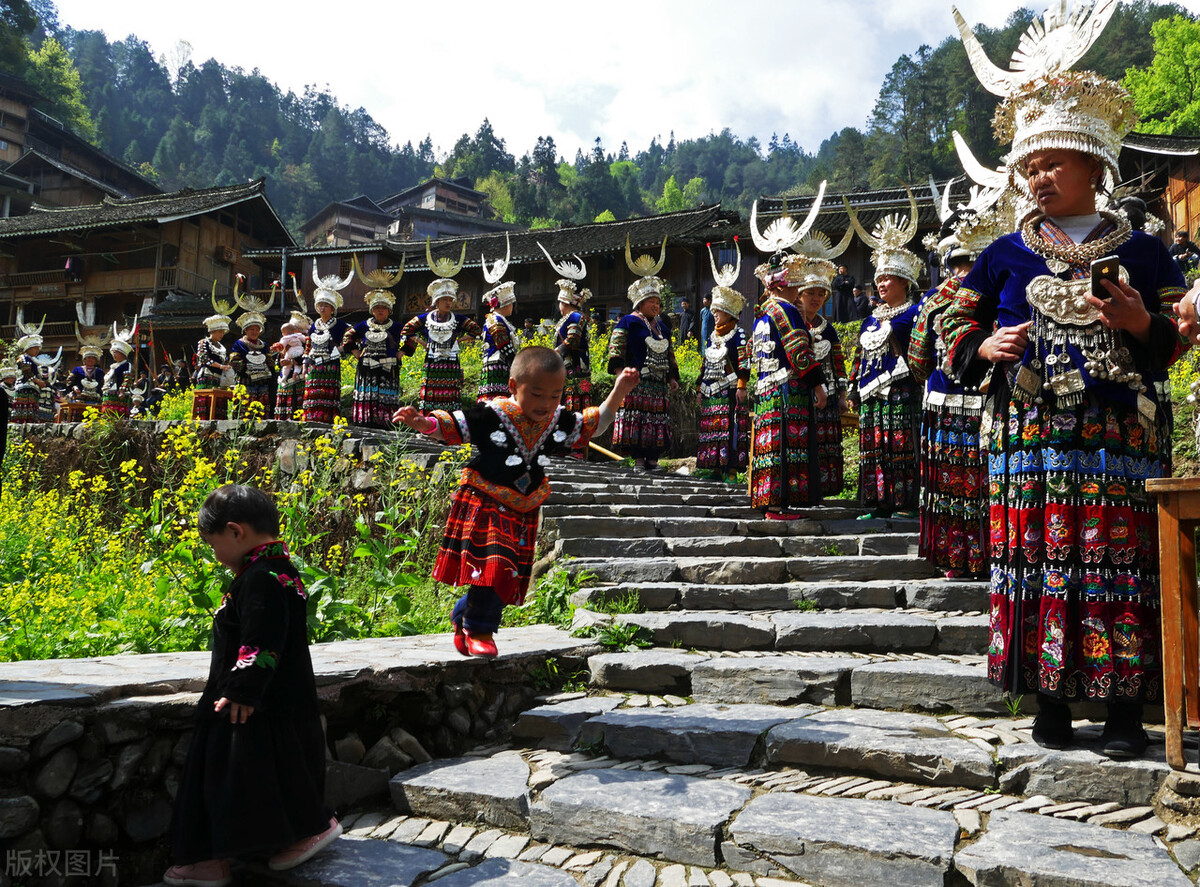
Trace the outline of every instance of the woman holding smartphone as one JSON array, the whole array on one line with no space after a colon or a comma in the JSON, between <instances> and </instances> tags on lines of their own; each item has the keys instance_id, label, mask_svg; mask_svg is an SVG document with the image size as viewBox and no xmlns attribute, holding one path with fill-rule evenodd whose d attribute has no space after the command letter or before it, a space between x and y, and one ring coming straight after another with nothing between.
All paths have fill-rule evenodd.
<instances>
[{"instance_id":1,"label":"woman holding smartphone","mask_svg":"<svg viewBox=\"0 0 1200 887\"><path fill-rule=\"evenodd\" d=\"M1170 474L1171 406L1164 384L1167 368L1183 349L1170 307L1183 293L1183 277L1160 240L1133 230L1126 216L1103 209L1098 198L1116 177L1119 143L1135 122L1132 98L1121 87L1092 73L1064 71L1086 48L1060 55L1066 65L1041 58L1045 76L1021 84L1018 75L980 77L1005 90L995 129L1013 142L1006 160L1010 186L1035 204L1015 233L1001 238L983 252L947 310L943 326L952 372L963 382L987 389L981 435L988 452L991 579L989 678L1014 694L1036 693L1039 705L1033 739L1050 748L1066 748L1073 740L1069 701L1107 702L1102 748L1111 758L1139 757L1146 749L1141 705L1161 699L1158 555L1154 504L1145 493L1145 479ZM1120 267L1118 282L1101 281L1093 294L1092 263L1112 257ZM966 30L963 36L977 70L988 62Z\"/></svg>"}]
</instances>

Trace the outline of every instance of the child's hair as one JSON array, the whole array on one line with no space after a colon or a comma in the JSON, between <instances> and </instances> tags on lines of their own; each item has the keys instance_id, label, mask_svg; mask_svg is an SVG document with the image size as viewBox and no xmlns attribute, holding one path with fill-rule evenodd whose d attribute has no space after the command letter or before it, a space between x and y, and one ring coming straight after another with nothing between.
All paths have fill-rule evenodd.
<instances>
[{"instance_id":1,"label":"child's hair","mask_svg":"<svg viewBox=\"0 0 1200 887\"><path fill-rule=\"evenodd\" d=\"M295 333L297 329L295 325L289 322L285 322L281 327L281 334L286 335L290 334Z\"/></svg>"},{"instance_id":2,"label":"child's hair","mask_svg":"<svg viewBox=\"0 0 1200 887\"><path fill-rule=\"evenodd\" d=\"M565 367L561 357L557 352L550 348L542 346L528 346L517 352L510 370L510 380L520 383L529 381L533 376L544 373L554 374L565 372Z\"/></svg>"},{"instance_id":3,"label":"child's hair","mask_svg":"<svg viewBox=\"0 0 1200 887\"><path fill-rule=\"evenodd\" d=\"M257 532L266 535L278 535L280 526L278 509L272 497L258 488L240 485L228 484L220 487L209 494L200 509L197 523L201 535L211 535L219 533L231 522L245 524Z\"/></svg>"}]
</instances>

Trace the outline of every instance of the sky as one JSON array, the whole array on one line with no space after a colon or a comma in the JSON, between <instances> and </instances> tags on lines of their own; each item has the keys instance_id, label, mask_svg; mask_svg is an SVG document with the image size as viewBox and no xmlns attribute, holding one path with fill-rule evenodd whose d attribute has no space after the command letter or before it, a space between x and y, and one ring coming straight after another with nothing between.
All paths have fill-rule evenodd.
<instances>
[{"instance_id":1,"label":"sky","mask_svg":"<svg viewBox=\"0 0 1200 887\"><path fill-rule=\"evenodd\" d=\"M807 151L815 152L825 138L847 126L865 127L884 77L898 58L926 43L934 47L955 31L948 0L622 0L602 4L536 0L430 2L362 0L346 4L346 16L334 17L336 7L278 0L212 0L191 4L167 4L145 0L57 0L60 23L81 30L103 30L112 42L133 34L148 43L156 55L178 60L181 40L190 45L194 64L214 57L228 67L255 68L285 91L301 92L306 84L327 88L343 106L364 108L400 144L430 135L440 158L463 133L474 134L485 116L516 157L532 149L539 135L551 135L567 159L599 137L607 151L616 152L624 139L635 154L655 138L696 138L727 128L743 139L754 135L765 145L773 134L787 133ZM958 0L957 5L968 23L998 27L1022 4L1016 0ZM1200 13L1200 0L1180 0L1191 12Z\"/></svg>"}]
</instances>

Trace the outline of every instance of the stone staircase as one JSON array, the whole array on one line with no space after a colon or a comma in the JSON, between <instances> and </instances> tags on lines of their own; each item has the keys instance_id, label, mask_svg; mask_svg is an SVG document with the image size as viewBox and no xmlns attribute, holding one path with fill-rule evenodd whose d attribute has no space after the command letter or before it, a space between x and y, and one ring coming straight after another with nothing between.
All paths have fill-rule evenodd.
<instances>
[{"instance_id":1,"label":"stone staircase","mask_svg":"<svg viewBox=\"0 0 1200 887\"><path fill-rule=\"evenodd\" d=\"M1078 747L1056 753L1031 741L1031 700L1008 699L986 681L986 584L941 579L916 554L915 521L856 520L859 510L831 501L792 522L767 521L748 506L744 490L718 483L589 463L556 465L553 494L544 509L544 540L579 581L574 628L637 643L589 657L585 691L558 693L518 718L510 744L401 771L390 782L392 808L353 814L337 850L274 882L330 885L445 884L585 885L592 887L728 887L1009 884L1170 887L1191 884L1200 864L1195 781L1172 774L1164 761L1160 732L1145 760L1113 763L1096 752L1099 724L1077 720Z\"/></svg>"}]
</instances>

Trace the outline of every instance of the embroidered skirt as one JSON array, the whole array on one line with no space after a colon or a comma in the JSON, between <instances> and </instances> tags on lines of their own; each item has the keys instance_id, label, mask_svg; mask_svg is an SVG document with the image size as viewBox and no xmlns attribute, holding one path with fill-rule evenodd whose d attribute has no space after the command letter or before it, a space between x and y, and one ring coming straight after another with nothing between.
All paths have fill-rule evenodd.
<instances>
[{"instance_id":1,"label":"embroidered skirt","mask_svg":"<svg viewBox=\"0 0 1200 887\"><path fill-rule=\"evenodd\" d=\"M453 411L462 409L463 374L460 362L456 359L426 359L423 366L424 372L422 384L419 394L418 409L423 413L439 410Z\"/></svg>"},{"instance_id":2,"label":"embroidered skirt","mask_svg":"<svg viewBox=\"0 0 1200 887\"><path fill-rule=\"evenodd\" d=\"M477 395L477 401L481 403L499 397L507 397L510 393L508 385L510 367L502 363L492 363L483 365Z\"/></svg>"},{"instance_id":3,"label":"embroidered skirt","mask_svg":"<svg viewBox=\"0 0 1200 887\"><path fill-rule=\"evenodd\" d=\"M507 507L472 487L459 486L452 501L442 541L432 573L434 580L453 586L473 585L490 587L506 605L520 605L524 601L530 582L538 524L538 509L522 513Z\"/></svg>"},{"instance_id":4,"label":"embroidered skirt","mask_svg":"<svg viewBox=\"0 0 1200 887\"><path fill-rule=\"evenodd\" d=\"M629 394L616 414L613 427L612 442L614 446L623 447L633 458L656 459L670 446L670 419L668 405L669 383L643 379Z\"/></svg>"},{"instance_id":5,"label":"embroidered skirt","mask_svg":"<svg viewBox=\"0 0 1200 887\"><path fill-rule=\"evenodd\" d=\"M590 378L578 377L571 377L569 374L565 381L562 400L562 404L565 410L573 412L581 412L586 408L592 406L592 384Z\"/></svg>"},{"instance_id":6,"label":"embroidered skirt","mask_svg":"<svg viewBox=\"0 0 1200 887\"><path fill-rule=\"evenodd\" d=\"M341 360L329 360L324 363L309 367L304 378L303 398L304 421L331 424L338 414L341 392Z\"/></svg>"},{"instance_id":7,"label":"embroidered skirt","mask_svg":"<svg viewBox=\"0 0 1200 887\"><path fill-rule=\"evenodd\" d=\"M892 383L889 394L864 401L860 408L860 431L859 502L872 510L914 510L918 507L919 491L917 456L919 409L917 390L912 379L903 379Z\"/></svg>"},{"instance_id":8,"label":"embroidered skirt","mask_svg":"<svg viewBox=\"0 0 1200 887\"><path fill-rule=\"evenodd\" d=\"M263 409L258 415L262 418L269 418L273 417L272 387L272 381L268 379L264 381L259 381L252 383L243 381L242 383L246 389L248 403L259 403Z\"/></svg>"},{"instance_id":9,"label":"embroidered skirt","mask_svg":"<svg viewBox=\"0 0 1200 887\"><path fill-rule=\"evenodd\" d=\"M734 473L745 470L747 463L749 416L748 409L737 405L735 388L730 388L711 397L701 396L700 406L697 468Z\"/></svg>"},{"instance_id":10,"label":"embroidered skirt","mask_svg":"<svg viewBox=\"0 0 1200 887\"><path fill-rule=\"evenodd\" d=\"M750 459L750 491L752 507L776 511L816 504L822 495L818 476L813 478L814 442L811 433L812 391L797 380L791 378L757 395L754 408L753 447Z\"/></svg>"},{"instance_id":11,"label":"embroidered skirt","mask_svg":"<svg viewBox=\"0 0 1200 887\"><path fill-rule=\"evenodd\" d=\"M295 411L302 409L303 385L303 380L301 376L292 375L285 379L281 377L277 386L274 414L274 419L291 421L295 420Z\"/></svg>"},{"instance_id":12,"label":"embroidered skirt","mask_svg":"<svg viewBox=\"0 0 1200 887\"><path fill-rule=\"evenodd\" d=\"M34 384L18 384L15 389L10 415L10 421L15 423L19 422L28 423L41 421L39 414L39 399L40 389Z\"/></svg>"},{"instance_id":13,"label":"embroidered skirt","mask_svg":"<svg viewBox=\"0 0 1200 887\"><path fill-rule=\"evenodd\" d=\"M845 483L842 416L837 391L829 393L827 404L824 409L814 409L813 431L815 435L816 457L820 477L822 497L834 496L842 491Z\"/></svg>"},{"instance_id":14,"label":"embroidered skirt","mask_svg":"<svg viewBox=\"0 0 1200 887\"><path fill-rule=\"evenodd\" d=\"M990 525L991 593L988 669L990 680L1017 694L1034 691L1065 699L1154 702L1161 699L1160 627L1157 522L1155 504L1145 493L1145 479L1170 474L1170 434L1161 416L1154 427L1143 426L1136 409L1092 396L1074 409L1050 404L1005 404L990 418L988 464Z\"/></svg>"},{"instance_id":15,"label":"embroidered skirt","mask_svg":"<svg viewBox=\"0 0 1200 887\"><path fill-rule=\"evenodd\" d=\"M118 390L104 393L100 405L100 411L102 415L113 415L119 418L127 418L130 414L132 403L131 395L126 391Z\"/></svg>"},{"instance_id":16,"label":"embroidered skirt","mask_svg":"<svg viewBox=\"0 0 1200 887\"><path fill-rule=\"evenodd\" d=\"M399 405L398 388L398 367L366 366L360 360L356 373L352 402L352 420L354 424L378 428L393 428L392 417Z\"/></svg>"},{"instance_id":17,"label":"embroidered skirt","mask_svg":"<svg viewBox=\"0 0 1200 887\"><path fill-rule=\"evenodd\" d=\"M942 571L954 570L965 576L983 576L987 567L982 541L984 518L984 466L979 448L980 413L973 409L942 407L926 407L922 417L920 465L921 489L919 554Z\"/></svg>"}]
</instances>

